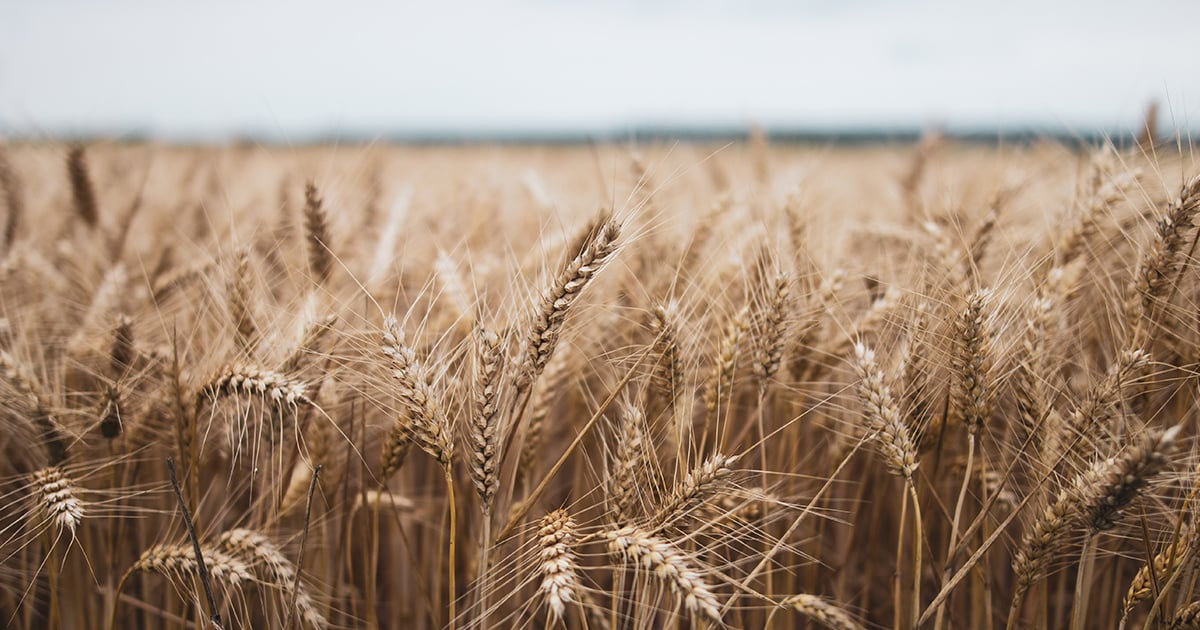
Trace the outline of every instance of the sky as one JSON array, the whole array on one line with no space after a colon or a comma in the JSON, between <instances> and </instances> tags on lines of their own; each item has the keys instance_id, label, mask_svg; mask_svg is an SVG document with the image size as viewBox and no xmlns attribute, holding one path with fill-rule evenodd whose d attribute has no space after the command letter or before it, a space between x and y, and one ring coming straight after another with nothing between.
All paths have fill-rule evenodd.
<instances>
[{"instance_id":1,"label":"sky","mask_svg":"<svg viewBox=\"0 0 1200 630\"><path fill-rule=\"evenodd\" d=\"M1080 132L1132 128L1150 100L1158 100L1163 126L1195 128L1200 120L1200 47L1192 26L1200 21L1200 2L1010 1L1002 2L846 0L750 0L735 2L654 0L597 2L448 0L440 2L211 0L203 3L172 0L3 0L0 4L0 134L48 138L78 133L211 140L242 136L296 140L315 135L352 137L427 134L598 132L650 126L692 127L761 125L769 129L947 128L988 130L1034 126Z\"/></svg>"}]
</instances>

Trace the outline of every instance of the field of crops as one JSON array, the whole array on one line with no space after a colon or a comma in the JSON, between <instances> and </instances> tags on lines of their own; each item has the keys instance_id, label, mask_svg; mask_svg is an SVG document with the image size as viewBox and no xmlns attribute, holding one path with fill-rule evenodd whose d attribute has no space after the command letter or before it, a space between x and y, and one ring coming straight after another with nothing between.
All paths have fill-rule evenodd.
<instances>
[{"instance_id":1,"label":"field of crops","mask_svg":"<svg viewBox=\"0 0 1200 630\"><path fill-rule=\"evenodd\" d=\"M1200 165L1189 147L971 146L931 137L914 146L834 147L771 145L760 139L726 145L198 147L145 144L4 144L0 157L0 626L19 628L898 628L1200 628L1197 413L1200 366L1200 273L1196 266Z\"/></svg>"}]
</instances>

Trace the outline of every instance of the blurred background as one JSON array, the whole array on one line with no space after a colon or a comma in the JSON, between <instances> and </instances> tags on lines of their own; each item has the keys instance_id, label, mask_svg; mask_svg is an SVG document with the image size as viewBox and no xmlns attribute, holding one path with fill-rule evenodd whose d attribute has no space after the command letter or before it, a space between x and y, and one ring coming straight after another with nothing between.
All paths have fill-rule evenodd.
<instances>
[{"instance_id":1,"label":"blurred background","mask_svg":"<svg viewBox=\"0 0 1200 630\"><path fill-rule=\"evenodd\" d=\"M1194 129L1200 117L1200 47L1195 38L1200 3L1182 0L1139 3L1017 0L995 4L918 0L688 2L667 0L597 2L456 0L429 3L277 1L62 0L0 4L0 134L27 139L95 136L208 142L236 139L283 142L398 140L545 140L736 134L758 125L772 135L804 137L907 136L932 127L960 135L1013 136L1028 134L1087 137L1136 133L1148 104L1156 101L1161 132Z\"/></svg>"}]
</instances>

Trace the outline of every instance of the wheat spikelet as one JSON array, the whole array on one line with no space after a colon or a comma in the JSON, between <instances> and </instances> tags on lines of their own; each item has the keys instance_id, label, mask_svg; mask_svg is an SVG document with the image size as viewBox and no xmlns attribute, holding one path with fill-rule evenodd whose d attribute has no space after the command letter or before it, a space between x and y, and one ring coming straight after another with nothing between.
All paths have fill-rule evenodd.
<instances>
[{"instance_id":1,"label":"wheat spikelet","mask_svg":"<svg viewBox=\"0 0 1200 630\"><path fill-rule=\"evenodd\" d=\"M141 553L138 559L126 573L131 575L141 572L157 573L182 585L191 585L192 578L198 574L198 565L192 545L188 544L164 544L152 546ZM209 574L216 582L239 591L242 586L255 582L252 568L245 562L233 555L208 545L201 545L201 551Z\"/></svg>"},{"instance_id":2,"label":"wheat spikelet","mask_svg":"<svg viewBox=\"0 0 1200 630\"><path fill-rule=\"evenodd\" d=\"M239 528L224 532L217 540L216 547L245 563L252 568L263 567L265 576L264 582L276 588L290 596L304 625L313 628L325 628L326 622L306 588L298 580L295 565L271 542L263 535L252 530Z\"/></svg>"},{"instance_id":3,"label":"wheat spikelet","mask_svg":"<svg viewBox=\"0 0 1200 630\"><path fill-rule=\"evenodd\" d=\"M20 362L8 351L0 350L0 376L14 388L27 407L25 414L21 414L22 419L28 419L32 428L46 451L47 463L51 466L59 464L66 458L68 441L66 433L51 413L47 396L36 378L24 363Z\"/></svg>"},{"instance_id":4,"label":"wheat spikelet","mask_svg":"<svg viewBox=\"0 0 1200 630\"><path fill-rule=\"evenodd\" d=\"M394 316L385 320L381 346L384 356L388 358L396 386L396 393L404 410L394 423L394 430L401 433L444 466L449 468L453 455L453 441L448 422L437 403L421 363L417 359L414 351L403 343L403 335Z\"/></svg>"},{"instance_id":5,"label":"wheat spikelet","mask_svg":"<svg viewBox=\"0 0 1200 630\"><path fill-rule=\"evenodd\" d=\"M32 496L32 508L31 515L34 521L51 525L56 535L60 532L65 531L73 537L85 514L84 503L77 494L75 484L62 469L56 466L35 470L30 477Z\"/></svg>"},{"instance_id":6,"label":"wheat spikelet","mask_svg":"<svg viewBox=\"0 0 1200 630\"><path fill-rule=\"evenodd\" d=\"M8 157L6 151L0 150L0 192L3 196L6 215L2 234L0 241L3 245L5 253L11 251L25 213L25 198L21 179Z\"/></svg>"},{"instance_id":7,"label":"wheat spikelet","mask_svg":"<svg viewBox=\"0 0 1200 630\"><path fill-rule=\"evenodd\" d=\"M667 523L689 512L714 495L728 482L733 473L732 467L738 462L739 456L726 456L718 453L711 456L685 474L684 478L677 484L656 513L651 522L659 525Z\"/></svg>"},{"instance_id":8,"label":"wheat spikelet","mask_svg":"<svg viewBox=\"0 0 1200 630\"><path fill-rule=\"evenodd\" d=\"M124 430L122 417L123 413L123 404L120 390L116 386L108 385L103 391L98 409L99 425L102 436L108 439L114 439L120 436Z\"/></svg>"},{"instance_id":9,"label":"wheat spikelet","mask_svg":"<svg viewBox=\"0 0 1200 630\"><path fill-rule=\"evenodd\" d=\"M991 414L993 397L990 372L992 361L991 341L984 310L987 301L990 297L990 291L980 290L967 296L966 305L955 320L954 349L951 358L951 367L956 376L951 387L952 404L956 414L966 425L969 433L976 433Z\"/></svg>"},{"instance_id":10,"label":"wheat spikelet","mask_svg":"<svg viewBox=\"0 0 1200 630\"><path fill-rule=\"evenodd\" d=\"M499 395L500 370L503 360L503 350L500 337L495 333L481 327L476 334L475 356L476 360L470 428L471 451L470 458L470 473L480 499L485 519L491 512L491 504L499 483L498 467L500 458Z\"/></svg>"},{"instance_id":11,"label":"wheat spikelet","mask_svg":"<svg viewBox=\"0 0 1200 630\"><path fill-rule=\"evenodd\" d=\"M322 342L330 334L337 319L333 313L328 315L308 321L305 325L298 343L281 365L280 371L284 373L295 373L301 370L312 357L320 355Z\"/></svg>"},{"instance_id":12,"label":"wheat spikelet","mask_svg":"<svg viewBox=\"0 0 1200 630\"><path fill-rule=\"evenodd\" d=\"M280 373L244 364L233 364L222 370L201 387L201 396L213 399L241 394L258 395L276 405L313 405L307 394L307 386Z\"/></svg>"},{"instance_id":13,"label":"wheat spikelet","mask_svg":"<svg viewBox=\"0 0 1200 630\"><path fill-rule=\"evenodd\" d=\"M1122 512L1169 463L1168 457L1173 451L1179 426L1163 432L1151 432L1137 445L1127 449L1116 457L1097 463L1077 476L1024 535L1013 561L1013 569L1016 576L1018 597L1042 576L1047 565L1067 534L1073 530L1083 528L1096 532L1110 529L1120 517Z\"/></svg>"},{"instance_id":14,"label":"wheat spikelet","mask_svg":"<svg viewBox=\"0 0 1200 630\"><path fill-rule=\"evenodd\" d=\"M523 390L528 389L544 370L556 346L566 318L575 302L597 273L617 250L617 239L622 228L616 220L609 218L590 233L579 251L544 292L530 328L521 365L521 377L518 381L518 389Z\"/></svg>"},{"instance_id":15,"label":"wheat spikelet","mask_svg":"<svg viewBox=\"0 0 1200 630\"><path fill-rule=\"evenodd\" d=\"M1178 536L1153 557L1153 566L1142 565L1131 581L1123 602L1122 611L1125 618L1141 602L1150 597L1153 591L1154 575L1161 582L1176 572L1182 564L1186 555L1185 549L1197 543L1193 528L1189 525L1184 525L1180 530Z\"/></svg>"},{"instance_id":16,"label":"wheat spikelet","mask_svg":"<svg viewBox=\"0 0 1200 630\"><path fill-rule=\"evenodd\" d=\"M90 177L84 146L76 145L70 148L67 158L68 175L72 193L73 205L76 216L90 229L97 228L99 221L99 212L94 187Z\"/></svg>"},{"instance_id":17,"label":"wheat spikelet","mask_svg":"<svg viewBox=\"0 0 1200 630\"><path fill-rule=\"evenodd\" d=\"M628 403L623 405L620 414L620 424L607 481L607 499L611 517L618 523L630 522L633 516L631 512L632 504L637 498L638 473L645 466L644 453L646 447L642 428L645 422L643 411L632 404Z\"/></svg>"},{"instance_id":18,"label":"wheat spikelet","mask_svg":"<svg viewBox=\"0 0 1200 630\"><path fill-rule=\"evenodd\" d=\"M865 408L868 429L874 435L889 472L903 478L911 483L918 464L916 446L900 416L898 407L891 393L882 370L876 363L874 351L858 343L855 347L855 369L859 379L858 395Z\"/></svg>"},{"instance_id":19,"label":"wheat spikelet","mask_svg":"<svg viewBox=\"0 0 1200 630\"><path fill-rule=\"evenodd\" d=\"M753 320L755 357L753 370L760 383L760 388L765 388L766 384L775 374L782 363L783 352L786 335L786 319L788 315L791 278L786 272L780 271L768 282L758 283L763 294L758 296Z\"/></svg>"},{"instance_id":20,"label":"wheat spikelet","mask_svg":"<svg viewBox=\"0 0 1200 630\"><path fill-rule=\"evenodd\" d=\"M1184 263L1181 257L1189 235L1195 226L1193 221L1200 208L1200 175L1195 175L1182 186L1178 197L1158 224L1154 240L1142 253L1132 279L1126 290L1126 297L1123 307L1126 325L1130 331L1131 345L1138 345L1143 336L1149 334L1147 319L1155 316L1154 308L1165 296L1178 271Z\"/></svg>"},{"instance_id":21,"label":"wheat spikelet","mask_svg":"<svg viewBox=\"0 0 1200 630\"><path fill-rule=\"evenodd\" d=\"M251 274L250 251L246 248L240 248L236 255L234 265L228 278L226 295L227 305L231 319L235 327L239 348L248 355L252 353L257 340L258 332L252 306L254 299L251 282Z\"/></svg>"},{"instance_id":22,"label":"wheat spikelet","mask_svg":"<svg viewBox=\"0 0 1200 630\"><path fill-rule=\"evenodd\" d=\"M781 602L781 606L790 608L816 622L832 630L864 630L864 626L855 621L846 611L822 598L817 596L806 594L799 594L790 597Z\"/></svg>"},{"instance_id":23,"label":"wheat spikelet","mask_svg":"<svg viewBox=\"0 0 1200 630\"><path fill-rule=\"evenodd\" d=\"M639 569L647 572L667 584L678 595L683 598L685 607L692 612L704 615L714 622L721 624L721 615L718 602L703 574L693 568L686 554L667 541L639 528L630 526L604 533L611 555L632 563Z\"/></svg>"},{"instance_id":24,"label":"wheat spikelet","mask_svg":"<svg viewBox=\"0 0 1200 630\"><path fill-rule=\"evenodd\" d=\"M174 293L191 285L217 266L217 259L210 259L179 269L175 269L155 280L152 291L154 302L161 302Z\"/></svg>"},{"instance_id":25,"label":"wheat spikelet","mask_svg":"<svg viewBox=\"0 0 1200 630\"><path fill-rule=\"evenodd\" d=\"M559 509L551 512L542 518L538 532L540 548L540 559L539 568L542 578L538 591L550 607L552 622L562 619L567 605L576 600L578 585L578 568L573 546L577 537L575 523L565 510Z\"/></svg>"},{"instance_id":26,"label":"wheat spikelet","mask_svg":"<svg viewBox=\"0 0 1200 630\"><path fill-rule=\"evenodd\" d=\"M311 278L318 285L324 285L328 280L333 268L333 259L330 248L330 237L326 213L323 207L323 202L316 187L312 182L307 182L305 188L304 222L308 247L308 262Z\"/></svg>"},{"instance_id":27,"label":"wheat spikelet","mask_svg":"<svg viewBox=\"0 0 1200 630\"><path fill-rule=\"evenodd\" d=\"M1200 600L1187 605L1177 611L1173 616L1167 626L1168 630L1200 630Z\"/></svg>"},{"instance_id":28,"label":"wheat spikelet","mask_svg":"<svg viewBox=\"0 0 1200 630\"><path fill-rule=\"evenodd\" d=\"M662 390L664 397L673 404L683 392L684 378L683 354L680 347L680 338L678 320L678 305L672 302L667 304L656 304L652 311L651 330L655 334L654 351L658 358L656 365L656 382Z\"/></svg>"},{"instance_id":29,"label":"wheat spikelet","mask_svg":"<svg viewBox=\"0 0 1200 630\"><path fill-rule=\"evenodd\" d=\"M705 405L710 413L716 412L722 400L731 396L737 372L738 361L744 335L747 329L748 306L745 306L726 322L718 350L717 358L705 387Z\"/></svg>"}]
</instances>

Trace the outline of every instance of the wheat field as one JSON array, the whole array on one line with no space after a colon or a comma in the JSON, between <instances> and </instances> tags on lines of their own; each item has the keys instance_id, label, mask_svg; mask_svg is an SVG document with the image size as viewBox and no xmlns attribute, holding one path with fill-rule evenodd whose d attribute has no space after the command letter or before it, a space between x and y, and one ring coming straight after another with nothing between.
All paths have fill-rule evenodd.
<instances>
[{"instance_id":1,"label":"wheat field","mask_svg":"<svg viewBox=\"0 0 1200 630\"><path fill-rule=\"evenodd\" d=\"M80 145L10 143L0 150L0 423L0 625L17 628L935 628L1200 628L1196 394L1200 372L1200 275L1196 269L1200 166L1188 145L1066 146L1051 141L989 148L931 136L914 146L826 147L769 144L760 137L727 145L200 147L104 142Z\"/></svg>"}]
</instances>

